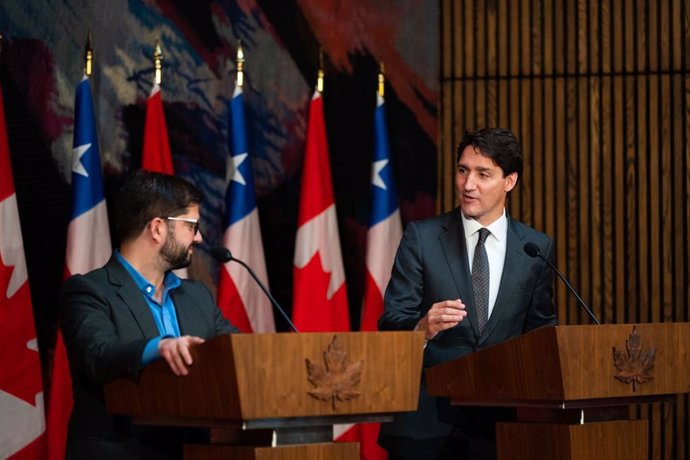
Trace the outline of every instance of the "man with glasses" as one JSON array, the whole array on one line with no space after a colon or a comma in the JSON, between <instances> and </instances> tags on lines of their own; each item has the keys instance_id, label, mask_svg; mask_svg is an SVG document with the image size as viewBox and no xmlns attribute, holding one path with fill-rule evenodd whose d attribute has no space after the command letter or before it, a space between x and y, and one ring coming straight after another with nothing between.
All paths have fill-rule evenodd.
<instances>
[{"instance_id":1,"label":"man with glasses","mask_svg":"<svg viewBox=\"0 0 690 460\"><path fill-rule=\"evenodd\" d=\"M164 359L177 376L186 376L193 361L189 349L215 336L238 331L222 315L209 291L199 282L179 279L171 270L189 266L196 245L203 241L199 228L201 192L187 181L177 177L153 172L137 171L130 176L119 191L114 210L115 232L121 244L106 265L85 275L75 275L66 281L61 292L60 323L68 353L73 385L74 406L68 429L67 459L138 458L163 458L178 456L181 439L166 429L131 425L128 419L109 415L105 409L102 385L118 378L136 378L144 366L158 359Z\"/></svg>"}]
</instances>

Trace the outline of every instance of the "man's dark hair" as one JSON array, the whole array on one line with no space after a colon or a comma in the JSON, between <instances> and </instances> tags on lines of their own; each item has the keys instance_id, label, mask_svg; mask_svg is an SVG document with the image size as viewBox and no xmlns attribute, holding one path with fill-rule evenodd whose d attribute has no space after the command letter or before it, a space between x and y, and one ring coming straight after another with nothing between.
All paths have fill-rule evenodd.
<instances>
[{"instance_id":1,"label":"man's dark hair","mask_svg":"<svg viewBox=\"0 0 690 460\"><path fill-rule=\"evenodd\" d=\"M520 146L518 140L512 132L506 129L496 128L484 128L477 131L466 131L458 147L456 154L456 163L458 162L465 148L471 145L479 150L480 154L492 159L494 163L502 169L504 177L505 176L517 171L519 177L522 172L523 164Z\"/></svg>"},{"instance_id":2,"label":"man's dark hair","mask_svg":"<svg viewBox=\"0 0 690 460\"><path fill-rule=\"evenodd\" d=\"M154 217L175 217L185 213L190 206L201 203L203 195L195 186L183 179L175 176L141 170L136 170L126 180L118 192L113 213L114 217L114 228L120 243L136 238Z\"/></svg>"}]
</instances>

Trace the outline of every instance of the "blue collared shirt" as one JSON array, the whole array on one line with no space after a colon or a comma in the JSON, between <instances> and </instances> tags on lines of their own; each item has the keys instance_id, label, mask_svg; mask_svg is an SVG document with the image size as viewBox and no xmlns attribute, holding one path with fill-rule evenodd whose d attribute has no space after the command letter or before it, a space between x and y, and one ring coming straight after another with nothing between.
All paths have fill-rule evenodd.
<instances>
[{"instance_id":1,"label":"blue collared shirt","mask_svg":"<svg viewBox=\"0 0 690 460\"><path fill-rule=\"evenodd\" d=\"M171 337L180 337L180 332L179 325L174 304L171 295L172 291L181 285L181 280L173 273L169 271L164 275L162 302L155 301L155 286L149 282L120 254L119 250L115 250L115 254L118 260L132 277L139 288L147 303L152 314L160 335L148 342L142 354L141 361L144 366L159 358L158 345L161 339Z\"/></svg>"}]
</instances>

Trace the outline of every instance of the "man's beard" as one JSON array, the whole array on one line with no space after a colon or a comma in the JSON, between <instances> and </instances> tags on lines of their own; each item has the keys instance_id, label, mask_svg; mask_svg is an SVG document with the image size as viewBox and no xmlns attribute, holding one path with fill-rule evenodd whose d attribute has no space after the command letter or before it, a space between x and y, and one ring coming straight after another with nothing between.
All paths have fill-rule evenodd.
<instances>
[{"instance_id":1,"label":"man's beard","mask_svg":"<svg viewBox=\"0 0 690 460\"><path fill-rule=\"evenodd\" d=\"M189 250L193 245L193 243L186 247L178 243L173 232L169 232L167 240L160 253L163 259L170 265L169 269L174 270L187 267L191 264L191 258L192 256Z\"/></svg>"}]
</instances>

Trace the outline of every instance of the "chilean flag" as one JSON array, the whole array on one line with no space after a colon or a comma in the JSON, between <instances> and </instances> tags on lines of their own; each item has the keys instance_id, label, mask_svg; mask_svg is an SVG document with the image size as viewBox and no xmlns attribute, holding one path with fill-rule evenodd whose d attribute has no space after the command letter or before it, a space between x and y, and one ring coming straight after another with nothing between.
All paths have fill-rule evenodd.
<instances>
[{"instance_id":1,"label":"chilean flag","mask_svg":"<svg viewBox=\"0 0 690 460\"><path fill-rule=\"evenodd\" d=\"M16 196L13 180L10 155L6 132L2 92L0 87L0 370L0 446L0 458L25 459L45 459L45 435L44 398L40 365L31 298Z\"/></svg>"},{"instance_id":2,"label":"chilean flag","mask_svg":"<svg viewBox=\"0 0 690 460\"><path fill-rule=\"evenodd\" d=\"M76 274L83 274L100 267L106 263L112 251L103 183L100 158L92 98L88 79L86 75L76 89L72 171L72 216L68 227L67 238L65 278ZM58 332L53 367L48 415L48 429L49 459L64 459L67 434L67 424L73 405L71 381L65 347L59 330Z\"/></svg>"},{"instance_id":3,"label":"chilean flag","mask_svg":"<svg viewBox=\"0 0 690 460\"><path fill-rule=\"evenodd\" d=\"M150 95L146 103L146 113L143 140L142 169L154 172L158 172L168 174L174 174L172 157L169 143L167 125L165 119L161 93L159 85L154 84Z\"/></svg>"},{"instance_id":4,"label":"chilean flag","mask_svg":"<svg viewBox=\"0 0 690 460\"><path fill-rule=\"evenodd\" d=\"M361 325L361 331L376 331L378 320L383 311L383 296L390 277L396 250L402 236L402 227L390 156L383 97L377 94L377 106L374 117L375 147L372 167L371 208L367 238L365 295L363 305ZM339 437L337 441L360 441L360 459L372 460L387 459L387 454L377 443L380 424L376 423L357 424Z\"/></svg>"},{"instance_id":5,"label":"chilean flag","mask_svg":"<svg viewBox=\"0 0 690 460\"><path fill-rule=\"evenodd\" d=\"M323 111L323 100L318 90L312 98L309 111L306 141L306 149L303 169L293 271L293 320L297 328L303 332L350 331L350 323L343 262L341 253L328 150Z\"/></svg>"},{"instance_id":6,"label":"chilean flag","mask_svg":"<svg viewBox=\"0 0 690 460\"><path fill-rule=\"evenodd\" d=\"M372 183L371 192L372 200L367 238L365 295L362 312L361 331L376 331L378 319L383 314L383 296L390 277L396 251L402 236L402 227L395 184L390 156L383 97L377 94L377 106L374 119L375 143L374 159L372 166Z\"/></svg>"},{"instance_id":7,"label":"chilean flag","mask_svg":"<svg viewBox=\"0 0 690 460\"><path fill-rule=\"evenodd\" d=\"M231 155L228 162L228 184L226 192L226 217L223 241L225 247L229 248L235 257L246 262L254 270L261 281L268 287L267 275L252 173L251 158L248 153L242 87L236 87L230 106L230 120L229 133L231 137ZM225 317L243 332L275 332L274 316L269 300L249 274L245 268L236 263L227 262L220 271L218 289L218 304Z\"/></svg>"}]
</instances>

